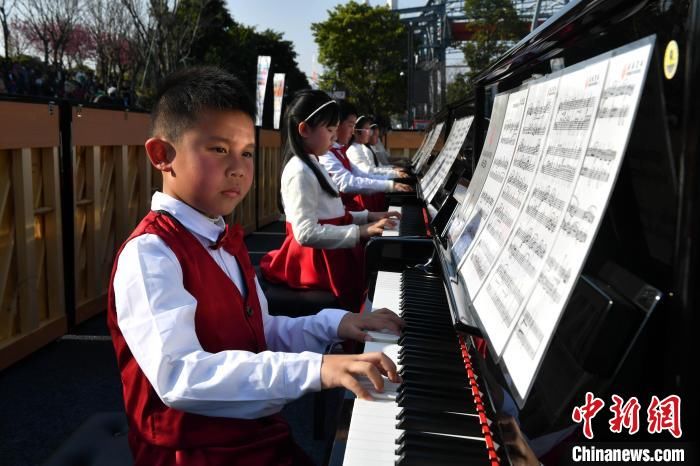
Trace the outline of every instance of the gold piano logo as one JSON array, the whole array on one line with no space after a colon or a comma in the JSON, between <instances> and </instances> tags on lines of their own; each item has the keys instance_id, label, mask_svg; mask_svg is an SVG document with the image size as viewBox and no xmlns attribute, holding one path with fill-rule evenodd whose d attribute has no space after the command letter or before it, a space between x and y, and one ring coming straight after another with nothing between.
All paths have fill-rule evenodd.
<instances>
[{"instance_id":1,"label":"gold piano logo","mask_svg":"<svg viewBox=\"0 0 700 466\"><path fill-rule=\"evenodd\" d=\"M678 67L679 59L679 50L677 42L675 40L671 40L668 44L665 50L663 66L666 79L671 80L675 75Z\"/></svg>"}]
</instances>

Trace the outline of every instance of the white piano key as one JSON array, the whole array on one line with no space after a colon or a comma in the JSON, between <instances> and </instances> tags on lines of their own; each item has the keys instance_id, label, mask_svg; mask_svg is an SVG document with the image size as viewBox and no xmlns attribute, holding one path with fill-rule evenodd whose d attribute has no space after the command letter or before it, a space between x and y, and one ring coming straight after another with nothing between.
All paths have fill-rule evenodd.
<instances>
[{"instance_id":1,"label":"white piano key","mask_svg":"<svg viewBox=\"0 0 700 466\"><path fill-rule=\"evenodd\" d=\"M377 276L372 304L372 310L387 308L398 314L400 307L401 277L401 273L389 272L380 271Z\"/></svg>"},{"instance_id":2,"label":"white piano key","mask_svg":"<svg viewBox=\"0 0 700 466\"><path fill-rule=\"evenodd\" d=\"M392 466L397 458L394 452L396 448L395 440L400 435L400 431L396 428L396 416L401 409L392 401L367 401L357 399L354 405L350 428L346 445L344 464L349 466L356 465L366 466L371 465L383 465Z\"/></svg>"}]
</instances>

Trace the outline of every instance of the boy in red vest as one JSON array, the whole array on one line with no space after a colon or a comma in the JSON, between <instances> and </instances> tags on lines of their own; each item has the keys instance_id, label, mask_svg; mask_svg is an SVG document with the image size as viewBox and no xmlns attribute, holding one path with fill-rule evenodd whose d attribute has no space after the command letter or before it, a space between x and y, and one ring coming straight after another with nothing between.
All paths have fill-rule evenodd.
<instances>
[{"instance_id":1,"label":"boy in red vest","mask_svg":"<svg viewBox=\"0 0 700 466\"><path fill-rule=\"evenodd\" d=\"M136 465L277 465L312 464L291 438L288 425L278 414L284 404L312 391L343 386L365 399L370 397L357 380L358 375L368 377L379 392L383 389L382 374L395 382L399 380L394 364L382 353L359 355L322 355L328 344L346 339L367 340L366 330L389 329L398 333L403 323L394 313L385 310L360 315L329 308L314 316L295 318L270 316L244 244L240 226L227 227L221 217L230 214L247 193L252 184L255 147L254 128L255 106L238 79L216 68L190 68L167 77L157 95L152 112L152 136L144 145L154 167L163 173L163 192L154 193L150 211L118 251L109 288L108 321L122 378L125 407L130 426L129 441Z\"/></svg>"}]
</instances>

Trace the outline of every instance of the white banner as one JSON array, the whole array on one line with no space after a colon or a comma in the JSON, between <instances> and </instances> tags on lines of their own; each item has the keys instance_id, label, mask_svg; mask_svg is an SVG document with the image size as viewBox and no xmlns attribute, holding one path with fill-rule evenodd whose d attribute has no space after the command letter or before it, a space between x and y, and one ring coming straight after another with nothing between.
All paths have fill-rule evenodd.
<instances>
[{"instance_id":1,"label":"white banner","mask_svg":"<svg viewBox=\"0 0 700 466\"><path fill-rule=\"evenodd\" d=\"M273 123L274 129L279 129L281 115L283 95L284 95L285 77L285 73L275 73L273 78L274 96L274 116Z\"/></svg>"},{"instance_id":2,"label":"white banner","mask_svg":"<svg viewBox=\"0 0 700 466\"><path fill-rule=\"evenodd\" d=\"M264 103L265 93L269 71L271 60L271 56L258 56L257 71L257 78L256 101L257 109L256 126L262 126L263 109Z\"/></svg>"}]
</instances>

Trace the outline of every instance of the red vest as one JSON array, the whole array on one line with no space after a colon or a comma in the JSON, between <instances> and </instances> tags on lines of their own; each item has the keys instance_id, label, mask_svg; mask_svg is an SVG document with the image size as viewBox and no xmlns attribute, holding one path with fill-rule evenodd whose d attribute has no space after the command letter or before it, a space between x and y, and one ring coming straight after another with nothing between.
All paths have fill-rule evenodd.
<instances>
[{"instance_id":1,"label":"red vest","mask_svg":"<svg viewBox=\"0 0 700 466\"><path fill-rule=\"evenodd\" d=\"M345 193L341 192L341 198L347 210L354 211L361 211L365 209L371 212L378 211L384 211L386 210L384 193L379 192L371 194L363 194ZM346 154L348 146L344 146L340 148L331 147L330 151L342 164L348 171L352 171L352 165Z\"/></svg>"},{"instance_id":2,"label":"red vest","mask_svg":"<svg viewBox=\"0 0 700 466\"><path fill-rule=\"evenodd\" d=\"M353 312L359 312L366 286L364 260L364 246L360 244L352 248L321 249L301 245L294 237L291 224L287 222L285 239L280 249L271 251L260 260L260 268L265 279L273 283L282 283L292 288L305 289L319 289L331 291L338 300L342 307ZM319 220L319 224L347 225L352 223L352 216L346 211L346 216L332 219Z\"/></svg>"},{"instance_id":3,"label":"red vest","mask_svg":"<svg viewBox=\"0 0 700 466\"><path fill-rule=\"evenodd\" d=\"M113 282L118 258L124 246L122 245L115 260L109 287L108 306L108 324L115 349L122 380L124 401L130 428L129 441L137 465L159 466L174 465L275 465L310 464L309 460L292 441L287 423L278 415L252 420L202 416L167 407L160 399L141 370L129 349L117 324L113 286ZM175 254L182 268L184 288L197 299L195 328L199 342L205 351L214 353L226 350L243 350L258 353L267 349L264 335L261 312L254 280L255 274L246 249L242 241L242 230L236 225L240 245L234 255L240 267L247 291L247 298L243 299L238 289L194 236L176 220L166 214L150 212L138 225L127 241L143 234L154 234L160 237Z\"/></svg>"}]
</instances>

